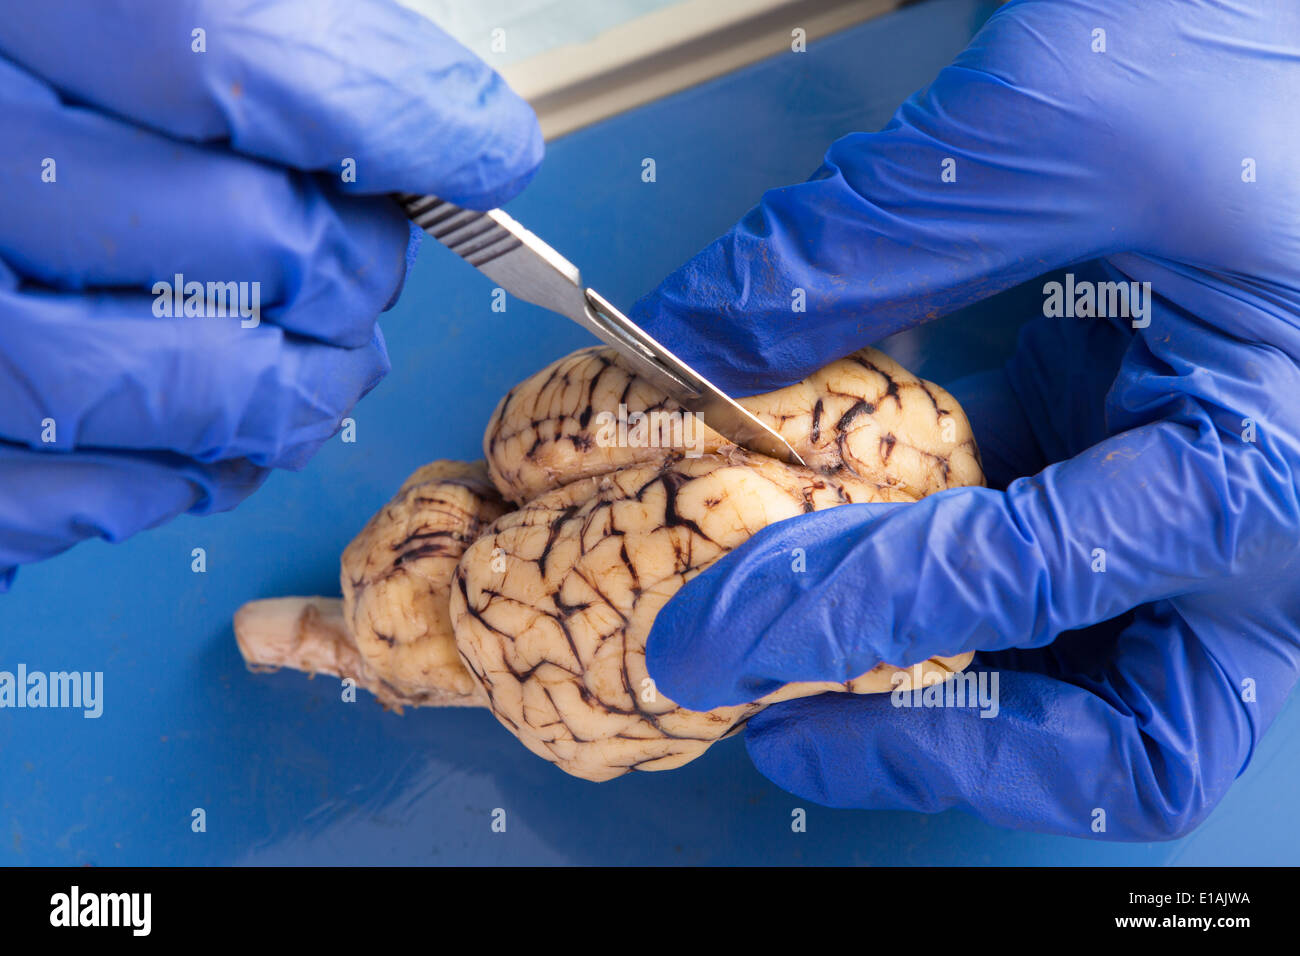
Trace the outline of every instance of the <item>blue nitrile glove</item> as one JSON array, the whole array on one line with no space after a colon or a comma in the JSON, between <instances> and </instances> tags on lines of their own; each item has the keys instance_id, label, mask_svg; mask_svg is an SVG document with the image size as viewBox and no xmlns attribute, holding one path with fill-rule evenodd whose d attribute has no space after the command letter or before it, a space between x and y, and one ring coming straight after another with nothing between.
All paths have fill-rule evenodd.
<instances>
[{"instance_id":1,"label":"blue nitrile glove","mask_svg":"<svg viewBox=\"0 0 1300 956\"><path fill-rule=\"evenodd\" d=\"M1145 316L1040 319L1026 330L1010 367L956 388L976 428L992 487L951 490L910 505L848 506L773 525L686 586L659 616L648 644L648 669L666 695L693 709L744 702L789 681L844 680L876 666L980 649L979 666L1000 672L1000 712L985 719L978 708L894 709L890 697L824 696L771 707L750 721L746 742L758 769L784 788L825 805L934 811L958 806L999 825L1131 841L1176 837L1196 827L1240 773L1296 681L1300 648L1300 184L1295 104L1300 95L1300 6L1289 2L1025 0L1001 8L950 68L902 107L884 131L840 139L810 182L769 192L746 218L637 306L636 316L719 385L743 395L781 386L849 351L1070 263L1077 279L1149 282L1154 303ZM790 312L794 289L806 290L807 313ZM807 572L793 570L792 549L805 549Z\"/></svg>"},{"instance_id":2,"label":"blue nitrile glove","mask_svg":"<svg viewBox=\"0 0 1300 956\"><path fill-rule=\"evenodd\" d=\"M492 70L426 20L389 0L41 0L0 16L0 515L0 591L18 564L50 556L91 535L117 540L178 514L228 509L261 484L270 467L298 467L337 430L342 416L388 371L388 357L375 318L399 293L417 239L387 191L432 192L465 206L490 209L523 188L541 160L542 145L534 114ZM179 276L221 296L243 292L244 311L232 316L236 299L210 304L226 317L174 317L163 284Z\"/></svg>"}]
</instances>

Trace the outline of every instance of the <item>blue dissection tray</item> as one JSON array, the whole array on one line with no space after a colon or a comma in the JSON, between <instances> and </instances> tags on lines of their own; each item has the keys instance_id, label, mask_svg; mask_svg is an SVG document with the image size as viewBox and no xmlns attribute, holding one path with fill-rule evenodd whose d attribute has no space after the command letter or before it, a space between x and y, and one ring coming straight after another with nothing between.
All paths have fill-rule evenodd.
<instances>
[{"instance_id":1,"label":"blue dissection tray","mask_svg":"<svg viewBox=\"0 0 1300 956\"><path fill-rule=\"evenodd\" d=\"M289 594L336 594L339 551L412 470L435 457L478 458L484 422L505 390L556 357L587 343L584 332L563 320L512 300L505 315L491 311L491 286L440 247L423 249L399 306L383 318L395 370L356 411L357 443L334 441L302 472L277 476L233 514L183 519L118 546L94 542L19 574L13 593L0 599L0 669L103 671L103 717L58 710L0 710L0 861L12 864L693 864L754 863L971 864L1280 863L1300 860L1300 829L1294 813L1300 709L1294 700L1260 747L1252 766L1205 825L1185 840L1160 845L1119 845L996 830L966 815L828 811L784 794L750 767L740 740L726 740L680 771L628 776L600 786L571 778L526 751L485 711L414 711L397 718L367 698L344 704L336 680L246 673L230 630L233 611L248 599ZM625 306L728 226L767 188L806 178L833 137L876 127L959 50L996 4L971 0L931 0L600 124L553 143L540 177L510 209L568 254L606 295ZM1017 324L1042 304L1034 290L1018 290L888 345L916 371L941 382L1000 359ZM809 812L806 833L791 832L791 810L801 805ZM207 573L191 572L191 550L207 551ZM657 182L640 180L644 157L656 158ZM190 828L194 809L205 810L206 832ZM505 833L491 828L497 808L507 811Z\"/></svg>"}]
</instances>

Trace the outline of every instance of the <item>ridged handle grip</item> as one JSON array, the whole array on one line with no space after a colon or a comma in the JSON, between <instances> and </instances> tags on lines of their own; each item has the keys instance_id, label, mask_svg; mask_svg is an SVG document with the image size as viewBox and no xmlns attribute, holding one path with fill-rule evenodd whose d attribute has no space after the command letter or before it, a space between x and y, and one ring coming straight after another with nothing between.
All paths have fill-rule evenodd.
<instances>
[{"instance_id":1,"label":"ridged handle grip","mask_svg":"<svg viewBox=\"0 0 1300 956\"><path fill-rule=\"evenodd\" d=\"M522 242L498 221L491 212L467 210L433 196L409 194L400 194L396 198L410 218L427 233L477 268L519 247Z\"/></svg>"}]
</instances>

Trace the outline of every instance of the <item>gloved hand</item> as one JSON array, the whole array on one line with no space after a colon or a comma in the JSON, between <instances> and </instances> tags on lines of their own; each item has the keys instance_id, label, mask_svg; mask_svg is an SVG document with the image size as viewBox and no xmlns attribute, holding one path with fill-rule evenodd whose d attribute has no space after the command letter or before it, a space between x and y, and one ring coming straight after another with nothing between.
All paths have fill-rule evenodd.
<instances>
[{"instance_id":1,"label":"gloved hand","mask_svg":"<svg viewBox=\"0 0 1300 956\"><path fill-rule=\"evenodd\" d=\"M428 21L388 0L131 0L47 0L0 16L0 171L0 592L19 564L50 556L91 535L117 540L178 514L229 509L258 486L272 467L298 467L337 430L342 416L389 370L376 315L396 299L418 240L387 191L433 192L464 206L490 209L523 188L539 164L543 147L533 112L484 64ZM160 283L173 284L239 283L216 289L223 317L174 316ZM225 289L244 291L245 312L231 315Z\"/></svg>"},{"instance_id":2,"label":"gloved hand","mask_svg":"<svg viewBox=\"0 0 1300 956\"><path fill-rule=\"evenodd\" d=\"M744 702L788 681L849 679L883 661L900 664L979 648L978 666L1000 674L1000 713L990 720L977 707L896 709L889 698L830 695L772 706L749 722L746 745L759 770L790 792L830 806L969 811L1000 825L1111 839L1176 838L1199 824L1243 769L1295 683L1300 659L1300 180L1294 174L1300 139L1292 108L1300 87L1300 6L1270 2L1022 0L1001 8L954 63L902 107L885 130L838 140L810 182L768 192L758 207L635 308L636 317L721 386L743 395L787 384L835 357L1057 268L1071 266L1077 281L1150 282L1148 313L1081 318L1040 318L1026 328L1009 367L954 387L976 429L992 487L953 490L904 506L846 506L771 526L684 588L658 617L647 647L649 672L666 695L692 709ZM806 290L807 313L791 313L793 290ZM805 550L807 571L793 570L792 549Z\"/></svg>"}]
</instances>

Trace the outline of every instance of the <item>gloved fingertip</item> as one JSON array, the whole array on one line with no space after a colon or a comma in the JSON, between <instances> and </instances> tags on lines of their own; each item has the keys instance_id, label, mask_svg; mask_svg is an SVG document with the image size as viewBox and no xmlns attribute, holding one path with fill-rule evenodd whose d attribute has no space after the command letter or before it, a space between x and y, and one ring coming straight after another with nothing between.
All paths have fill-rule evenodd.
<instances>
[{"instance_id":1,"label":"gloved fingertip","mask_svg":"<svg viewBox=\"0 0 1300 956\"><path fill-rule=\"evenodd\" d=\"M646 643L646 666L656 688L680 706L697 711L706 711L722 705L718 691L709 679L707 668L700 666L699 645L692 637L700 633L697 617L688 601L681 601L681 592L663 608L656 617Z\"/></svg>"},{"instance_id":2,"label":"gloved fingertip","mask_svg":"<svg viewBox=\"0 0 1300 956\"><path fill-rule=\"evenodd\" d=\"M417 258L423 242L424 231L412 221L409 225L409 237L404 256L404 265L391 296L380 312L387 312L397 304L404 290L406 280Z\"/></svg>"},{"instance_id":3,"label":"gloved fingertip","mask_svg":"<svg viewBox=\"0 0 1300 956\"><path fill-rule=\"evenodd\" d=\"M750 760L761 774L785 791L824 805L832 804L831 788L824 772L824 758L813 728L817 725L810 719L821 702L820 698L805 698L770 707L749 718L745 735L745 747Z\"/></svg>"},{"instance_id":4,"label":"gloved fingertip","mask_svg":"<svg viewBox=\"0 0 1300 956\"><path fill-rule=\"evenodd\" d=\"M503 91L497 98L501 100L493 134L479 149L471 175L450 183L441 193L442 198L469 209L489 210L503 205L523 191L536 175L544 158L545 144L533 108L498 79Z\"/></svg>"},{"instance_id":5,"label":"gloved fingertip","mask_svg":"<svg viewBox=\"0 0 1300 956\"><path fill-rule=\"evenodd\" d=\"M695 709L696 701L687 701L693 695L694 689L684 666L683 656L678 639L679 631L675 624L674 605L670 602L655 618L646 642L645 657L647 670L657 689L670 697L675 703Z\"/></svg>"},{"instance_id":6,"label":"gloved fingertip","mask_svg":"<svg viewBox=\"0 0 1300 956\"><path fill-rule=\"evenodd\" d=\"M256 464L247 458L238 458L212 464L204 468L183 468L182 473L195 490L195 501L184 511L193 515L207 515L231 510L260 488L270 476L271 469Z\"/></svg>"}]
</instances>

